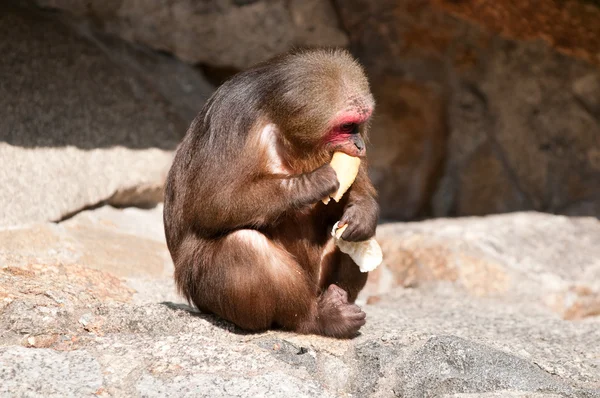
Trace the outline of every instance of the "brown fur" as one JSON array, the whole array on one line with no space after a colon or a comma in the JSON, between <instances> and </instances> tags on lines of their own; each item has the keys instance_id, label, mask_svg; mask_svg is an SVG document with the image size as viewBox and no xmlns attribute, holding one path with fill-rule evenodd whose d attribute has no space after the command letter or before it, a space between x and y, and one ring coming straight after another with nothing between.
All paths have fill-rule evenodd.
<instances>
[{"instance_id":1,"label":"brown fur","mask_svg":"<svg viewBox=\"0 0 600 398\"><path fill-rule=\"evenodd\" d=\"M176 154L166 185L164 220L168 246L175 264L175 278L180 292L201 310L211 312L249 331L280 327L302 333L314 333L343 338L353 336L365 322L365 313L352 303L366 282L367 274L361 273L349 257L332 246L330 232L334 223L340 220L349 224L343 238L349 240L364 240L374 236L378 214L375 192L363 162L356 181L340 203L321 204L321 199L336 191L339 185L334 170L328 165L333 151L341 150L353 155L364 155L364 150L352 143L366 139L369 121L363 120L350 139L342 142L328 140L338 126L332 124L341 111L368 116L374 105L368 83L360 66L344 51L315 50L285 55L235 76L217 90L191 125Z\"/></svg>"}]
</instances>

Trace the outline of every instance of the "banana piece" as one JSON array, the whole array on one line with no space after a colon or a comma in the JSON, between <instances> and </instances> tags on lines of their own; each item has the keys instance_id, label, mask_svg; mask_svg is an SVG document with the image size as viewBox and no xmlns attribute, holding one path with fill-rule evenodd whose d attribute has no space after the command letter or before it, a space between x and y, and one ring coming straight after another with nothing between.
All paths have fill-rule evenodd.
<instances>
[{"instance_id":1,"label":"banana piece","mask_svg":"<svg viewBox=\"0 0 600 398\"><path fill-rule=\"evenodd\" d=\"M359 170L360 164L360 158L351 156L341 152L334 152L330 165L335 171L340 185L338 191L331 197L337 202L339 202L343 196L353 183ZM331 198L326 198L322 200L324 204L328 204Z\"/></svg>"},{"instance_id":2,"label":"banana piece","mask_svg":"<svg viewBox=\"0 0 600 398\"><path fill-rule=\"evenodd\" d=\"M368 272L373 270L382 263L382 252L380 246L374 238L361 242L350 242L344 241L341 237L348 225L338 228L339 221L333 227L331 234L334 238L335 244L339 247L341 251L349 255L358 266L361 272ZM360 165L360 158L350 156L341 152L335 152L330 163L336 173L340 186L337 192L330 198L323 199L323 203L328 204L332 197L337 203L343 196L353 183L358 173Z\"/></svg>"},{"instance_id":3,"label":"banana piece","mask_svg":"<svg viewBox=\"0 0 600 398\"><path fill-rule=\"evenodd\" d=\"M366 241L358 242L350 242L344 241L341 237L348 225L338 228L339 221L333 227L331 234L334 238L335 243L341 251L349 255L358 266L362 273L372 271L378 267L382 262L383 258L381 249L377 241L373 238Z\"/></svg>"}]
</instances>

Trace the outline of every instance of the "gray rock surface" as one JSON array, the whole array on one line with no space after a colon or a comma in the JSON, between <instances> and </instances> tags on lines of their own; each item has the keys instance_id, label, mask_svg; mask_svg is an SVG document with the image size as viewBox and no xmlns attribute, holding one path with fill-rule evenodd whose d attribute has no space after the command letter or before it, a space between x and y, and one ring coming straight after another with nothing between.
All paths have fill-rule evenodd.
<instances>
[{"instance_id":1,"label":"gray rock surface","mask_svg":"<svg viewBox=\"0 0 600 398\"><path fill-rule=\"evenodd\" d=\"M99 36L56 17L10 1L0 4L0 76L0 149L0 226L61 219L83 208L101 203L148 205L161 200L164 178L170 164L173 150L212 89L196 70L175 60Z\"/></svg>"},{"instance_id":2,"label":"gray rock surface","mask_svg":"<svg viewBox=\"0 0 600 398\"><path fill-rule=\"evenodd\" d=\"M413 287L450 281L470 295L480 297L500 297L505 301L517 302L530 301L544 305L566 319L576 319L600 314L600 247L595 243L600 241L600 221L595 218L571 218L564 216L550 217L544 214L523 212L503 215L433 220L424 222L382 225L378 230L378 238L386 255L383 266L370 275L369 286L363 293L388 291L397 286Z\"/></svg>"},{"instance_id":3,"label":"gray rock surface","mask_svg":"<svg viewBox=\"0 0 600 398\"><path fill-rule=\"evenodd\" d=\"M244 68L277 55L296 46L344 46L348 43L346 35L339 26L337 14L329 1L315 0L266 0L244 1L222 0L199 2L177 0L168 2L127 0L113 1L96 0L83 3L69 0L34 0L41 7L64 10L73 15L93 23L96 28L131 42L140 43L161 51L167 51L190 63L203 63L218 67Z\"/></svg>"},{"instance_id":4,"label":"gray rock surface","mask_svg":"<svg viewBox=\"0 0 600 398\"><path fill-rule=\"evenodd\" d=\"M575 397L600 397L598 369L598 319L572 325L554 318L536 308L503 309L499 303L464 300L464 296L448 291L424 291L414 290L391 295L388 303L365 307L370 321L359 338L351 341L335 341L330 339L277 332L247 335L215 319L159 304L138 307L130 305L102 305L93 310L91 319L99 326L87 332L81 326L76 342L67 348L25 348L9 344L1 348L2 369L18 369L24 358L34 357L29 366L39 373L30 380L22 379L30 392L42 380L46 380L44 393L75 397L78 391L96 389L109 396L131 396L139 394L190 396L249 396L266 393L276 396L337 396L351 394L355 396L441 396L445 394L507 391L516 392L543 392ZM70 373L45 370L43 364L50 359L58 363L70 363ZM74 377L87 380L85 386L61 382ZM18 328L13 328L12 333L23 332ZM36 340L26 338L24 345ZM38 357L29 351L41 351Z\"/></svg>"},{"instance_id":5,"label":"gray rock surface","mask_svg":"<svg viewBox=\"0 0 600 398\"><path fill-rule=\"evenodd\" d=\"M107 206L78 215L60 224L39 224L25 228L4 228L0 236L0 396L13 397L149 396L214 397L290 396L311 397L367 396L374 397L600 397L600 317L589 315L577 320L565 320L540 301L497 295L474 295L455 280L416 284L414 288L380 289L376 299L362 304L369 321L354 340L339 340L274 331L263 333L245 333L230 324L188 307L175 293L162 230L160 206L150 210L130 209L117 210ZM566 221L563 217L528 213L493 217L380 226L380 238L388 266L398 254L389 242L411 241L410 234L438 245L440 237L459 237L466 243L451 250L484 256L481 252L471 251L485 237L485 242L494 242L495 255L516 267L534 266L540 272L555 272L552 253L545 250L545 230L577 235L579 240L564 240L564 250L572 249L581 264L594 263L596 256L591 245L598 227L587 220ZM544 289L545 278L530 280L531 288ZM426 268L436 257L418 259ZM486 267L471 269L473 274L486 274ZM565 275L574 275L573 270L567 269Z\"/></svg>"},{"instance_id":6,"label":"gray rock surface","mask_svg":"<svg viewBox=\"0 0 600 398\"><path fill-rule=\"evenodd\" d=\"M157 205L154 209L146 210L131 208L119 210L107 206L91 211L83 211L72 218L59 224L40 223L22 227L0 228L0 265L12 269L16 267L48 275L48 279L39 285L39 289L49 288L63 295L65 291L77 301L85 302L94 298L101 300L131 301L141 304L177 299L172 278L173 265L166 247L162 222L162 205ZM5 280L6 285L0 284L7 289L14 282ZM68 286L69 281L76 281L75 285Z\"/></svg>"},{"instance_id":7,"label":"gray rock surface","mask_svg":"<svg viewBox=\"0 0 600 398\"><path fill-rule=\"evenodd\" d=\"M97 360L86 351L75 351L67 353L62 353L51 350L33 350L22 347L15 347L11 349L0 349L0 377L2 381L0 392L3 396L32 396L57 397L63 394L85 396L91 396L102 386L103 380L100 366Z\"/></svg>"}]
</instances>

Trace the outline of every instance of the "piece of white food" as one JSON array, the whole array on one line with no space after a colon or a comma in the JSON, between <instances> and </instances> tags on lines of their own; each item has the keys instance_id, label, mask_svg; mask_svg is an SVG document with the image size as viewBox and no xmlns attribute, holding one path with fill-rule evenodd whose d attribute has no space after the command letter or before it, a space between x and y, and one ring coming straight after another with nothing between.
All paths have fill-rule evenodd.
<instances>
[{"instance_id":1,"label":"piece of white food","mask_svg":"<svg viewBox=\"0 0 600 398\"><path fill-rule=\"evenodd\" d=\"M365 241L357 242L349 242L340 238L348 225L338 228L339 221L333 227L331 234L334 237L335 243L341 251L349 255L356 264L358 265L361 272L370 272L377 268L382 262L383 258L381 249L377 241L373 238Z\"/></svg>"},{"instance_id":2,"label":"piece of white food","mask_svg":"<svg viewBox=\"0 0 600 398\"><path fill-rule=\"evenodd\" d=\"M360 242L352 242L344 241L341 237L348 225L338 228L339 221L334 226L331 233L334 238L335 244L339 247L341 251L349 255L358 266L361 272L367 272L372 271L382 263L382 252L380 246L374 238ZM351 156L341 152L335 152L333 156L330 164L336 173L340 186L337 192L331 197L338 203L353 183L358 173L360 165L360 158ZM331 198L327 198L322 201L327 204Z\"/></svg>"}]
</instances>

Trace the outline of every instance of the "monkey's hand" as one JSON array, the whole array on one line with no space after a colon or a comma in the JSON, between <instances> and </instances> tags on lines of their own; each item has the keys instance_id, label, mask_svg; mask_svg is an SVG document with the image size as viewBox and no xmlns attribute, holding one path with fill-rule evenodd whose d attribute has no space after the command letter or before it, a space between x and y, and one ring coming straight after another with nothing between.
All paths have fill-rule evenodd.
<instances>
[{"instance_id":1,"label":"monkey's hand","mask_svg":"<svg viewBox=\"0 0 600 398\"><path fill-rule=\"evenodd\" d=\"M201 206L194 213L197 218L196 224L202 226L202 232L210 236L214 235L223 230L229 230L251 226L255 228L272 224L284 213L291 210L301 210L317 203L325 197L334 193L339 187L335 171L328 165L324 165L315 170L306 173L283 177L271 176L258 178L249 182L244 180L232 190L218 192L211 202L196 201ZM236 194L243 191L243 195Z\"/></svg>"},{"instance_id":2,"label":"monkey's hand","mask_svg":"<svg viewBox=\"0 0 600 398\"><path fill-rule=\"evenodd\" d=\"M314 171L297 176L292 177L287 181L285 185L288 191L295 196L294 203L295 207L300 207L313 204L335 193L339 188L339 184L335 170L329 164L325 164Z\"/></svg>"},{"instance_id":3,"label":"monkey's hand","mask_svg":"<svg viewBox=\"0 0 600 398\"><path fill-rule=\"evenodd\" d=\"M383 262L383 254L381 248L374 237L367 240L358 242L349 242L341 239L341 236L345 231L348 226L348 224L342 227L338 227L339 223L337 223L333 226L331 234L334 238L335 244L339 247L340 251L349 255L359 268L361 272L368 272L372 271Z\"/></svg>"},{"instance_id":4,"label":"monkey's hand","mask_svg":"<svg viewBox=\"0 0 600 398\"><path fill-rule=\"evenodd\" d=\"M339 222L338 227L340 228L346 225L348 225L341 237L344 241L353 242L363 241L367 240L375 235L378 219L378 209L377 204L373 201L368 201L363 201L350 203L345 209L342 217Z\"/></svg>"}]
</instances>

